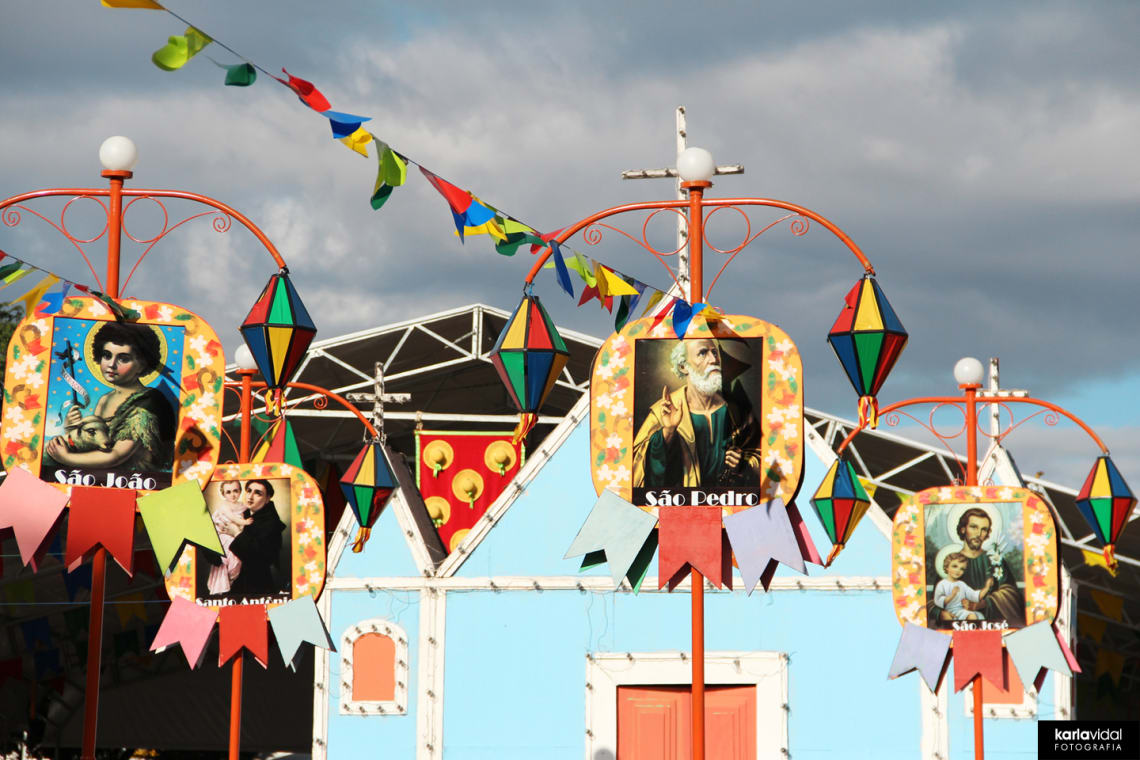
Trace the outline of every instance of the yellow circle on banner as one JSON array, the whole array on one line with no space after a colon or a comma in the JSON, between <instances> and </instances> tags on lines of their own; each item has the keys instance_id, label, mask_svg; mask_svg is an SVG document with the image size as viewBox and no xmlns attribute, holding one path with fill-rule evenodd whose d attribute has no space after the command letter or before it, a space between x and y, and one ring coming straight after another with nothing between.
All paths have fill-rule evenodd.
<instances>
[{"instance_id":1,"label":"yellow circle on banner","mask_svg":"<svg viewBox=\"0 0 1140 760\"><path fill-rule=\"evenodd\" d=\"M110 321L104 321L92 326L84 340L83 351L83 358L91 376L106 385L110 385L104 377L98 361L94 356L94 348L95 336L104 325L117 323ZM154 326L134 323L118 323L152 330L158 337L160 349L158 365L150 372L145 375L140 375L138 380L145 386L152 382L159 376L161 368L166 365L168 350L166 337L162 330Z\"/></svg>"},{"instance_id":2,"label":"yellow circle on banner","mask_svg":"<svg viewBox=\"0 0 1140 760\"><path fill-rule=\"evenodd\" d=\"M493 442L486 447L484 457L484 463L491 471L504 473L515 466L517 459L516 451L507 440L499 440Z\"/></svg>"},{"instance_id":3,"label":"yellow circle on banner","mask_svg":"<svg viewBox=\"0 0 1140 760\"><path fill-rule=\"evenodd\" d=\"M453 449L449 443L441 439L436 439L427 444L422 453L423 462L430 467L437 471L445 469L450 466L454 459L454 453Z\"/></svg>"},{"instance_id":4,"label":"yellow circle on banner","mask_svg":"<svg viewBox=\"0 0 1140 760\"><path fill-rule=\"evenodd\" d=\"M454 552L458 546L467 535L469 533L469 529L462 529L455 532L452 536L449 543L449 552Z\"/></svg>"},{"instance_id":5,"label":"yellow circle on banner","mask_svg":"<svg viewBox=\"0 0 1140 760\"><path fill-rule=\"evenodd\" d=\"M458 472L452 483L452 492L459 499L465 503L469 503L479 498L483 491L484 485L482 476L474 470L469 468Z\"/></svg>"},{"instance_id":6,"label":"yellow circle on banner","mask_svg":"<svg viewBox=\"0 0 1140 760\"><path fill-rule=\"evenodd\" d=\"M443 497L437 496L433 496L425 499L425 505L433 521L439 521L439 524L445 524L450 518L451 504Z\"/></svg>"}]
</instances>

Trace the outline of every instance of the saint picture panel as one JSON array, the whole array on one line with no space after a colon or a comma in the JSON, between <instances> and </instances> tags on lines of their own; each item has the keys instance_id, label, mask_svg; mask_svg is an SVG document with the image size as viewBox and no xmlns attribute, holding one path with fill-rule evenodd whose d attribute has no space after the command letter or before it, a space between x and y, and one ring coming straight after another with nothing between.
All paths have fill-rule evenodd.
<instances>
[{"instance_id":1,"label":"saint picture panel","mask_svg":"<svg viewBox=\"0 0 1140 760\"><path fill-rule=\"evenodd\" d=\"M969 630L1015 630L1056 617L1058 606L1058 554L1056 528L1048 508L1039 496L1025 489L989 486L932 488L905 498L895 516L893 536L893 598L899 620L948 633Z\"/></svg>"},{"instance_id":2,"label":"saint picture panel","mask_svg":"<svg viewBox=\"0 0 1140 760\"><path fill-rule=\"evenodd\" d=\"M202 492L224 551L222 556L187 545L166 581L168 593L211 607L238 604L278 604L305 595L319 596L325 580L324 508L317 483L301 469L281 462L219 465Z\"/></svg>"},{"instance_id":3,"label":"saint picture panel","mask_svg":"<svg viewBox=\"0 0 1140 760\"><path fill-rule=\"evenodd\" d=\"M591 468L596 491L608 488L639 507L680 506L716 506L734 512L778 497L790 504L800 485L803 469L802 363L795 345L780 328L752 317L732 315L715 320L694 320L683 340L676 337L666 320L655 325L653 318L638 319L604 342L595 360L591 385Z\"/></svg>"},{"instance_id":4,"label":"saint picture panel","mask_svg":"<svg viewBox=\"0 0 1140 760\"><path fill-rule=\"evenodd\" d=\"M58 313L21 320L9 345L0 449L5 468L20 465L45 481L64 488L79 485L155 491L191 478L206 479L218 458L224 362L223 350L213 329L198 316L171 304L126 299L119 302L131 317L119 320L104 302L92 297L65 298Z\"/></svg>"}]
</instances>

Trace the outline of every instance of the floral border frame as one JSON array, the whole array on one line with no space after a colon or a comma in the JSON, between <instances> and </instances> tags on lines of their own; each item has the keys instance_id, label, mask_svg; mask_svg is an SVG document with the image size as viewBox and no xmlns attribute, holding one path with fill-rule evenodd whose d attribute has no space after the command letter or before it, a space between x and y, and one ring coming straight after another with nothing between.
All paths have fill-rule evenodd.
<instances>
[{"instance_id":1,"label":"floral border frame","mask_svg":"<svg viewBox=\"0 0 1140 760\"><path fill-rule=\"evenodd\" d=\"M762 338L766 341L763 415L760 419L766 468L760 491L769 498L779 498L789 505L800 488L804 466L803 370L798 348L779 327L754 317L739 315L728 315L716 320L694 319L684 338ZM632 461L634 390L634 341L677 337L668 321L648 317L630 322L621 332L609 336L596 355L591 375L590 422L590 469L596 493L608 488L627 501L632 501ZM738 511L747 507L724 507L725 512Z\"/></svg>"},{"instance_id":2,"label":"floral border frame","mask_svg":"<svg viewBox=\"0 0 1140 760\"><path fill-rule=\"evenodd\" d=\"M118 301L123 308L139 313L136 323L180 327L185 330L177 431L175 438L171 486L193 479L202 482L208 479L219 458L225 362L222 345L212 327L196 314L171 304L131 299ZM93 297L65 297L58 313L25 317L17 326L8 348L3 398L3 424L0 428L0 458L5 470L19 465L39 478L42 460L54 319L60 317L112 322L117 318L105 302ZM71 484L51 483L70 494Z\"/></svg>"},{"instance_id":3,"label":"floral border frame","mask_svg":"<svg viewBox=\"0 0 1140 760\"><path fill-rule=\"evenodd\" d=\"M1026 626L1045 621L1052 622L1057 616L1059 604L1059 555L1056 526L1048 507L1040 497L1027 489L999 486L950 486L927 489L904 497L895 515L892 536L892 594L894 611L901 624L912 623L926 628L925 506L935 504L1021 502L1023 513L1023 571L1025 580ZM951 630L934 629L941 633L952 634Z\"/></svg>"}]
</instances>

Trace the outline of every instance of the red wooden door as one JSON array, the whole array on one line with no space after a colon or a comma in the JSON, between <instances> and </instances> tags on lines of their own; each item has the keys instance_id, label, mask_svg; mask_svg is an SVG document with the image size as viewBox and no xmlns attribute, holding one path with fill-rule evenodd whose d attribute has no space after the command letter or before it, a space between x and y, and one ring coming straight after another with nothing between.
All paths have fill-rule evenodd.
<instances>
[{"instance_id":1,"label":"red wooden door","mask_svg":"<svg viewBox=\"0 0 1140 760\"><path fill-rule=\"evenodd\" d=\"M691 690L689 685L665 686L618 686L617 760L689 760L691 756ZM705 705L706 741L706 760L755 760L757 756L756 739L756 692L754 684L737 686L707 686Z\"/></svg>"}]
</instances>

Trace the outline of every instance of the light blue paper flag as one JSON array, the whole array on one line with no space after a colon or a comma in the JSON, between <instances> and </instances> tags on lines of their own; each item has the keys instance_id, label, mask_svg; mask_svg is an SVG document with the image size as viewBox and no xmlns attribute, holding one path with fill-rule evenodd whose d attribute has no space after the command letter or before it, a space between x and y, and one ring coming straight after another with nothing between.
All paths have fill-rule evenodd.
<instances>
[{"instance_id":1,"label":"light blue paper flag","mask_svg":"<svg viewBox=\"0 0 1140 760\"><path fill-rule=\"evenodd\" d=\"M741 572L746 592L750 595L758 582L762 582L765 591L769 586L775 567L768 568L772 562L781 562L806 575L806 568L792 524L783 501L776 499L724 517L724 526Z\"/></svg>"},{"instance_id":2,"label":"light blue paper flag","mask_svg":"<svg viewBox=\"0 0 1140 760\"><path fill-rule=\"evenodd\" d=\"M289 669L295 670L295 662L301 643L305 642L332 651L336 651L331 638L311 596L306 595L268 610L268 618L282 656Z\"/></svg>"},{"instance_id":3,"label":"light blue paper flag","mask_svg":"<svg viewBox=\"0 0 1140 760\"><path fill-rule=\"evenodd\" d=\"M329 110L321 114L329 119L334 138L339 139L347 137L357 131L364 122L371 121L371 117L361 116Z\"/></svg>"},{"instance_id":4,"label":"light blue paper flag","mask_svg":"<svg viewBox=\"0 0 1140 760\"><path fill-rule=\"evenodd\" d=\"M1004 641L1011 660L1024 684L1036 683L1041 669L1047 668L1071 677L1072 672L1058 642L1057 637L1050 622L1042 621L1011 633L1005 637Z\"/></svg>"},{"instance_id":5,"label":"light blue paper flag","mask_svg":"<svg viewBox=\"0 0 1140 760\"><path fill-rule=\"evenodd\" d=\"M938 685L944 670L951 642L949 635L907 622L904 627L888 676L893 679L917 669L932 692L937 691Z\"/></svg>"},{"instance_id":6,"label":"light blue paper flag","mask_svg":"<svg viewBox=\"0 0 1140 760\"><path fill-rule=\"evenodd\" d=\"M608 489L603 491L563 559L604 551L616 587L636 563L643 548L650 538L657 521L656 516L632 505ZM639 586L645 568L640 568L640 576L631 579L632 586Z\"/></svg>"}]
</instances>

